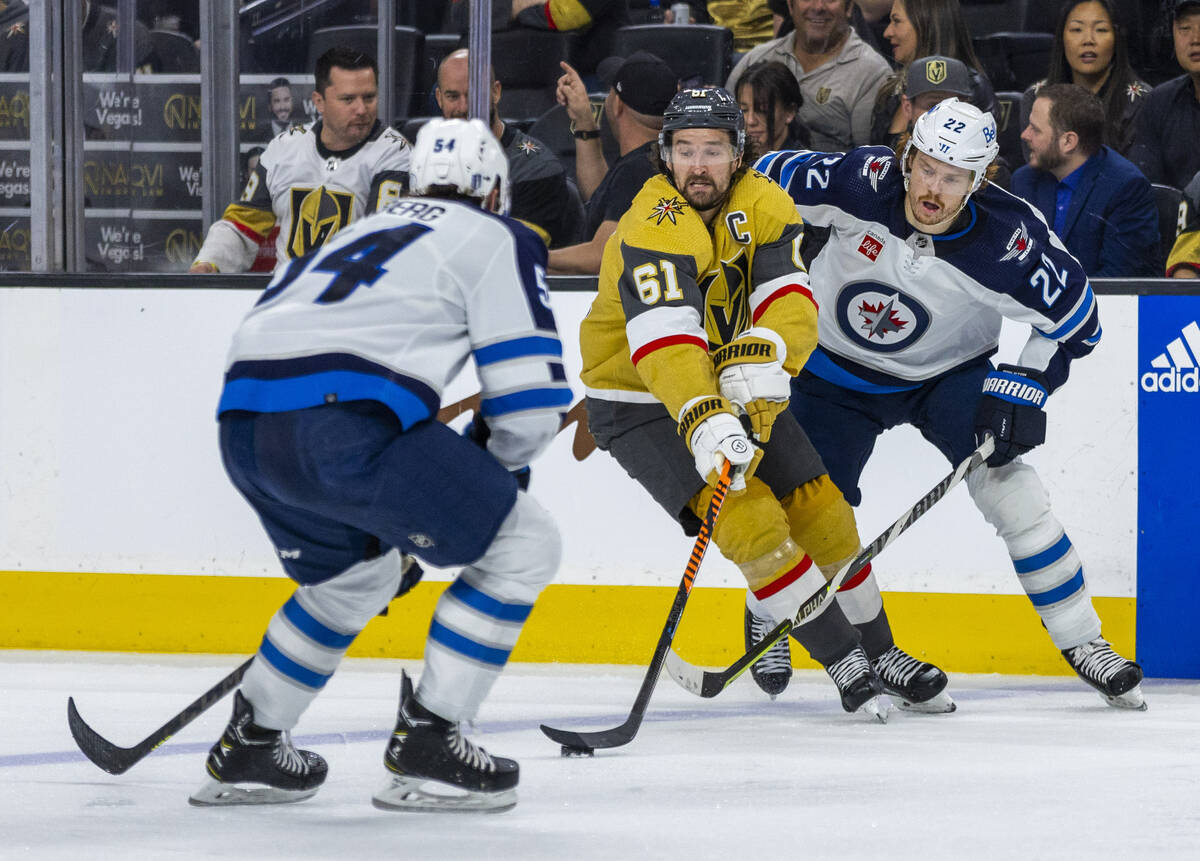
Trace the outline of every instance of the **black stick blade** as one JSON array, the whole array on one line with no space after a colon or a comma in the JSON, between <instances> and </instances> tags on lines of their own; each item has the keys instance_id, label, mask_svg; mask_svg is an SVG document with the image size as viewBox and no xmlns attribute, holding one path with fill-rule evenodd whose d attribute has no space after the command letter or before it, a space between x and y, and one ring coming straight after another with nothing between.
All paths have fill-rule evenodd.
<instances>
[{"instance_id":1,"label":"black stick blade","mask_svg":"<svg viewBox=\"0 0 1200 861\"><path fill-rule=\"evenodd\" d=\"M549 739L567 747L578 748L606 749L622 746L631 742L640 726L642 714L633 714L620 726L612 729L588 732L580 732L558 729L543 724L539 727Z\"/></svg>"},{"instance_id":2,"label":"black stick blade","mask_svg":"<svg viewBox=\"0 0 1200 861\"><path fill-rule=\"evenodd\" d=\"M70 731L78 746L87 758L104 771L114 775L121 775L157 745L152 745L143 752L140 745L133 748L122 748L115 745L95 732L81 717L72 698L68 698L67 717Z\"/></svg>"}]
</instances>

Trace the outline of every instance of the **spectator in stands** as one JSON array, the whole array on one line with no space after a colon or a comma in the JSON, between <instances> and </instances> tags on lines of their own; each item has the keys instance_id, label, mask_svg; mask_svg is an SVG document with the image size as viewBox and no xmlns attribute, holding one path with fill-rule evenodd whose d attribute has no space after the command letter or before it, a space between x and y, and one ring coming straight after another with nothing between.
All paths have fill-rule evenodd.
<instances>
[{"instance_id":1,"label":"spectator in stands","mask_svg":"<svg viewBox=\"0 0 1200 861\"><path fill-rule=\"evenodd\" d=\"M569 210L571 203L578 205L567 189L566 176L563 166L544 144L501 120L497 112L503 85L495 79L493 70L491 87L489 125L493 133L500 142L509 164L510 214L528 225L551 247L562 247L578 240L570 231L582 218ZM446 119L469 119L469 58L467 49L459 49L445 57L439 67L435 98L442 115Z\"/></svg>"},{"instance_id":2,"label":"spectator in stands","mask_svg":"<svg viewBox=\"0 0 1200 861\"><path fill-rule=\"evenodd\" d=\"M293 125L294 101L289 80L283 77L279 77L272 80L267 86L269 102L269 107L272 117L272 136L278 135Z\"/></svg>"},{"instance_id":3,"label":"spectator in stands","mask_svg":"<svg viewBox=\"0 0 1200 861\"><path fill-rule=\"evenodd\" d=\"M849 25L854 0L789 0L789 9L795 32L759 46L744 56L726 82L726 89L732 91L746 69L757 62L775 60L783 62L797 79L803 96L803 103L798 114L799 120L810 132L814 148L823 151L843 151L869 142L872 105L880 88L890 71L887 62L864 42Z\"/></svg>"},{"instance_id":4,"label":"spectator in stands","mask_svg":"<svg viewBox=\"0 0 1200 861\"><path fill-rule=\"evenodd\" d=\"M587 31L586 39L582 41L578 68L586 74L594 70L597 60L611 53L613 37L616 29L629 23L624 0L492 0L492 30L503 30L515 25L541 30L560 31ZM450 19L452 27L465 34L468 28L470 0L451 0Z\"/></svg>"},{"instance_id":5,"label":"spectator in stands","mask_svg":"<svg viewBox=\"0 0 1200 861\"><path fill-rule=\"evenodd\" d=\"M322 54L315 63L313 102L322 119L308 125L298 125L269 142L238 200L226 207L223 218L213 224L190 269L192 273L241 272L250 267L258 255L259 247L277 224L276 265L281 266L321 246L351 221L391 203L407 188L411 148L400 134L377 119L377 66L373 58L352 48L334 47Z\"/></svg>"},{"instance_id":6,"label":"spectator in stands","mask_svg":"<svg viewBox=\"0 0 1200 861\"><path fill-rule=\"evenodd\" d=\"M1200 168L1200 69L1200 0L1167 0L1172 3L1171 16L1175 55L1185 74L1155 87L1147 98L1135 124L1134 142L1129 158L1138 166L1149 181L1183 188Z\"/></svg>"},{"instance_id":7,"label":"spectator in stands","mask_svg":"<svg viewBox=\"0 0 1200 861\"><path fill-rule=\"evenodd\" d=\"M902 102L908 67L916 59L936 56L954 58L966 66L970 73L971 91L964 99L984 111L995 113L995 101L993 89L973 48L971 37L957 0L895 0L892 6L888 26L884 34L889 43L898 71L891 76L880 91L872 112L871 143L891 145L899 135L911 128L911 120L903 109Z\"/></svg>"},{"instance_id":8,"label":"spectator in stands","mask_svg":"<svg viewBox=\"0 0 1200 861\"><path fill-rule=\"evenodd\" d=\"M27 5L19 0L8 2L0 1L0 72L29 72L28 41L29 11Z\"/></svg>"},{"instance_id":9,"label":"spectator in stands","mask_svg":"<svg viewBox=\"0 0 1200 861\"><path fill-rule=\"evenodd\" d=\"M812 148L807 130L797 121L797 114L803 102L803 97L795 78L786 66L776 61L769 61L750 66L736 83L736 99L745 117L745 130L748 147L747 161L752 161L770 151Z\"/></svg>"},{"instance_id":10,"label":"spectator in stands","mask_svg":"<svg viewBox=\"0 0 1200 861\"><path fill-rule=\"evenodd\" d=\"M1067 3L1062 7L1054 32L1054 43L1047 77L1026 89L1021 99L1020 120L1022 128L1027 125L1033 102L1040 88L1048 84L1072 83L1085 87L1100 99L1105 111L1104 143L1123 155L1127 155L1132 147L1136 117L1150 92L1150 87L1139 79L1129 62L1126 36L1114 13L1113 0L1081 0Z\"/></svg>"},{"instance_id":11,"label":"spectator in stands","mask_svg":"<svg viewBox=\"0 0 1200 861\"><path fill-rule=\"evenodd\" d=\"M84 70L90 72L117 72L118 40L120 36L118 13L116 9L86 0L79 0L82 20L82 61ZM134 72L159 72L161 64L146 26L135 19L134 24Z\"/></svg>"},{"instance_id":12,"label":"spectator in stands","mask_svg":"<svg viewBox=\"0 0 1200 861\"><path fill-rule=\"evenodd\" d=\"M1026 199L1041 212L1054 231L1090 277L1155 276L1161 271L1161 260L1154 259L1159 240L1157 210L1149 183L1135 166L1103 142L1105 115L1100 100L1086 88L1073 84L1054 84L1043 87L1034 101L1029 124L1021 133L1030 150L1029 163L1014 172L1011 192Z\"/></svg>"},{"instance_id":13,"label":"spectator in stands","mask_svg":"<svg viewBox=\"0 0 1200 861\"><path fill-rule=\"evenodd\" d=\"M1177 237L1167 260L1166 273L1168 277L1193 279L1200 278L1200 171L1192 179L1184 190L1184 206L1183 229Z\"/></svg>"},{"instance_id":14,"label":"spectator in stands","mask_svg":"<svg viewBox=\"0 0 1200 861\"><path fill-rule=\"evenodd\" d=\"M662 126L662 115L677 89L674 73L668 65L655 55L639 51L626 58L610 57L599 65L598 74L609 86L603 109L605 118L617 141L620 157L610 168L604 158L598 126L586 89L577 71L565 63L557 87L557 97L574 126L576 142L576 173L580 191L587 205L585 235L592 238L577 245L551 251L549 257L550 270L559 273L598 274L605 244L644 183L658 171L651 152Z\"/></svg>"}]
</instances>

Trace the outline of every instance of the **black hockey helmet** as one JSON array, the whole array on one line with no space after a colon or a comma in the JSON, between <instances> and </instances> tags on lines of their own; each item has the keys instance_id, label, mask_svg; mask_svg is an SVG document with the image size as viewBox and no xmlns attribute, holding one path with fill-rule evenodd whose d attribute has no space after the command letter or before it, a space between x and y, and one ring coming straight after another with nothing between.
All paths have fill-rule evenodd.
<instances>
[{"instance_id":1,"label":"black hockey helmet","mask_svg":"<svg viewBox=\"0 0 1200 861\"><path fill-rule=\"evenodd\" d=\"M730 132L737 156L743 152L745 136L745 119L735 99L723 88L710 86L681 89L672 99L663 115L664 123L659 136L659 147L664 150L669 146L669 134L675 130L696 128L705 129L722 129Z\"/></svg>"}]
</instances>

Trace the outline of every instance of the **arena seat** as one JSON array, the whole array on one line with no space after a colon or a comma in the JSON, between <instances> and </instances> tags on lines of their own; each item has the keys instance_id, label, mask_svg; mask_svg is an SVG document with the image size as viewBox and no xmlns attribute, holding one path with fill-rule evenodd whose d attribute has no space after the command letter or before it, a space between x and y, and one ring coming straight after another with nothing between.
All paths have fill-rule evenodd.
<instances>
[{"instance_id":1,"label":"arena seat","mask_svg":"<svg viewBox=\"0 0 1200 861\"><path fill-rule=\"evenodd\" d=\"M647 51L657 56L669 65L683 84L712 84L723 86L731 68L732 46L732 33L728 28L711 25L656 25L627 26L617 29L614 40L614 54L621 56L627 56L637 51Z\"/></svg>"},{"instance_id":2,"label":"arena seat","mask_svg":"<svg viewBox=\"0 0 1200 861\"><path fill-rule=\"evenodd\" d=\"M1004 31L973 39L973 45L985 72L995 91L1011 90L1022 91L1047 75L1054 37L1046 33L1029 33Z\"/></svg>"},{"instance_id":3,"label":"arena seat","mask_svg":"<svg viewBox=\"0 0 1200 861\"><path fill-rule=\"evenodd\" d=\"M1158 266L1165 271L1166 261L1177 237L1181 226L1181 208L1183 201L1183 193L1178 189L1169 185L1153 183L1151 186L1158 214L1160 237L1158 253Z\"/></svg>"},{"instance_id":4,"label":"arena seat","mask_svg":"<svg viewBox=\"0 0 1200 861\"><path fill-rule=\"evenodd\" d=\"M1013 171L1025 163L1020 137L1022 130L1020 115L1021 92L1013 91L999 91L994 93L996 105L994 115L997 126L997 138L1000 149L1000 156L1004 158Z\"/></svg>"},{"instance_id":5,"label":"arena seat","mask_svg":"<svg viewBox=\"0 0 1200 861\"><path fill-rule=\"evenodd\" d=\"M420 67L423 60L425 35L414 27L396 26L395 31L395 50L392 64L394 95L393 111L394 119L403 119L423 110L423 106L414 104ZM327 50L336 45L344 45L376 57L378 42L378 28L370 25L348 25L324 28L314 31L309 44L308 69L314 68L316 59ZM389 63L380 63L381 70L385 70Z\"/></svg>"},{"instance_id":6,"label":"arena seat","mask_svg":"<svg viewBox=\"0 0 1200 861\"><path fill-rule=\"evenodd\" d=\"M524 28L516 28L492 33L491 42L492 63L496 77L503 84L499 108L502 118L532 122L556 104L555 93L557 81L562 74L560 61L573 62L581 44L578 33L541 31Z\"/></svg>"},{"instance_id":7,"label":"arena seat","mask_svg":"<svg viewBox=\"0 0 1200 861\"><path fill-rule=\"evenodd\" d=\"M969 31L973 37L978 38L999 32L1029 29L1026 23L1030 7L1040 5L1030 0L962 0L960 6L963 17Z\"/></svg>"},{"instance_id":8,"label":"arena seat","mask_svg":"<svg viewBox=\"0 0 1200 861\"><path fill-rule=\"evenodd\" d=\"M201 71L199 52L190 37L178 31L155 29L150 31L150 37L160 64L160 71L164 73L174 73L197 74Z\"/></svg>"},{"instance_id":9,"label":"arena seat","mask_svg":"<svg viewBox=\"0 0 1200 861\"><path fill-rule=\"evenodd\" d=\"M456 33L426 34L420 71L414 101L415 114L438 113L434 92L436 88L438 67L444 58L458 48L465 46L464 40Z\"/></svg>"}]
</instances>

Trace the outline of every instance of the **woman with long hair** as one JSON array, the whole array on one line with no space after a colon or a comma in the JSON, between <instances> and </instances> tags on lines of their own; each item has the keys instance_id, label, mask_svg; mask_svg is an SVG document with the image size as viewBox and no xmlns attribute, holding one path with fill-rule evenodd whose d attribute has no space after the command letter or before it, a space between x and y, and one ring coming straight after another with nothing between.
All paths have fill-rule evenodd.
<instances>
[{"instance_id":1,"label":"woman with long hair","mask_svg":"<svg viewBox=\"0 0 1200 861\"><path fill-rule=\"evenodd\" d=\"M797 121L797 114L804 100L796 79L787 66L778 60L753 64L736 82L734 95L745 116L748 151L748 160L757 158L767 152L788 149L808 149L811 144L807 130Z\"/></svg>"},{"instance_id":2,"label":"woman with long hair","mask_svg":"<svg viewBox=\"0 0 1200 861\"><path fill-rule=\"evenodd\" d=\"M1058 83L1072 83L1088 89L1100 99L1105 111L1104 143L1123 155L1127 155L1132 145L1135 119L1150 89L1130 66L1126 34L1117 20L1112 0L1069 0L1061 7L1054 33L1054 42L1047 77L1028 88L1022 96L1020 118L1022 129L1027 125L1033 103L1041 87Z\"/></svg>"},{"instance_id":3,"label":"woman with long hair","mask_svg":"<svg viewBox=\"0 0 1200 861\"><path fill-rule=\"evenodd\" d=\"M957 59L969 68L972 80L972 95L969 101L981 110L992 111L995 105L993 89L974 50L969 32L957 0L894 0L888 25L883 37L890 43L897 72L880 88L873 114L871 142L875 144L892 144L899 134L907 131L907 119L901 109L901 99L907 67L913 60L936 55Z\"/></svg>"}]
</instances>

